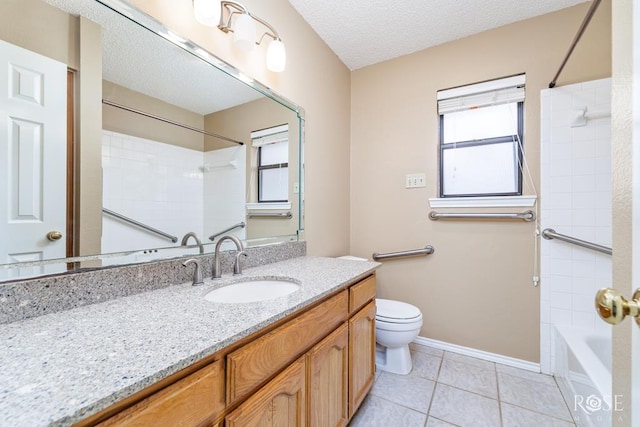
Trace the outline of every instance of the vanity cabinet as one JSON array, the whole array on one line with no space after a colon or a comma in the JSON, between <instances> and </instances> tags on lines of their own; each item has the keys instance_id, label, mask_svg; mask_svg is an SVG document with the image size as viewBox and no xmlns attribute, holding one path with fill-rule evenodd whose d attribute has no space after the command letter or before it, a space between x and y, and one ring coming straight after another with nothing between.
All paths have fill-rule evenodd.
<instances>
[{"instance_id":1,"label":"vanity cabinet","mask_svg":"<svg viewBox=\"0 0 640 427\"><path fill-rule=\"evenodd\" d=\"M135 426L144 427L156 425L205 426L217 426L216 420L223 412L225 405L224 398L224 364L222 360L218 360L150 396L98 425L102 427L111 426Z\"/></svg>"},{"instance_id":2,"label":"vanity cabinet","mask_svg":"<svg viewBox=\"0 0 640 427\"><path fill-rule=\"evenodd\" d=\"M309 388L309 427L322 427L326 426L337 427L346 426L349 419L348 408L348 346L349 338L348 324L345 323L314 347L308 354Z\"/></svg>"},{"instance_id":3,"label":"vanity cabinet","mask_svg":"<svg viewBox=\"0 0 640 427\"><path fill-rule=\"evenodd\" d=\"M283 325L243 346L227 356L227 405L231 405L254 390L258 385L301 355L346 320L348 313L348 294L346 289L325 302L290 320Z\"/></svg>"},{"instance_id":4,"label":"vanity cabinet","mask_svg":"<svg viewBox=\"0 0 640 427\"><path fill-rule=\"evenodd\" d=\"M371 302L349 319L349 418L353 416L360 405L373 385L375 378L375 316L376 312L375 301Z\"/></svg>"},{"instance_id":5,"label":"vanity cabinet","mask_svg":"<svg viewBox=\"0 0 640 427\"><path fill-rule=\"evenodd\" d=\"M375 274L345 289L340 291L311 307L289 316L225 349L211 356L214 361L207 364L206 359L185 370L185 375L176 374L179 379L167 386L156 385L82 422L76 426L127 426L178 425L186 427L238 427L242 426L303 427L338 427L347 425L373 384L375 373Z\"/></svg>"},{"instance_id":6,"label":"vanity cabinet","mask_svg":"<svg viewBox=\"0 0 640 427\"><path fill-rule=\"evenodd\" d=\"M302 357L288 367L267 384L255 393L229 414L225 419L225 426L232 427L267 426L290 427L304 427L306 423L306 380L305 358Z\"/></svg>"},{"instance_id":7,"label":"vanity cabinet","mask_svg":"<svg viewBox=\"0 0 640 427\"><path fill-rule=\"evenodd\" d=\"M371 388L375 380L375 322L376 308L375 303L376 281L375 276L370 276L349 288L350 297L349 301L350 317L348 322L349 328L349 365L348 369L349 375L349 419L353 416Z\"/></svg>"}]
</instances>

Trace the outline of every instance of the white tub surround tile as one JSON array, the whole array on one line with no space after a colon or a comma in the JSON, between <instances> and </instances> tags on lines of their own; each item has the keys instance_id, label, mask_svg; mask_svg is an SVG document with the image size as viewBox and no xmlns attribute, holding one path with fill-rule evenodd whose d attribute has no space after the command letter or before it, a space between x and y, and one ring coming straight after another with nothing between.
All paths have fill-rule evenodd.
<instances>
[{"instance_id":1,"label":"white tub surround tile","mask_svg":"<svg viewBox=\"0 0 640 427\"><path fill-rule=\"evenodd\" d=\"M555 88L541 91L541 201L540 230L551 228L559 233L611 247L611 134L610 111L611 79L604 79ZM541 300L541 329L554 325L573 325L583 328L595 329L598 322L594 315L593 304L585 305L585 295L589 295L592 301L597 289L611 284L610 256L555 240L541 239L541 293L550 296ZM544 373L552 373L553 346L546 337L541 337L541 364ZM587 119L582 126L572 126L577 113L586 109ZM571 294L569 298L561 293Z\"/></svg>"}]
</instances>

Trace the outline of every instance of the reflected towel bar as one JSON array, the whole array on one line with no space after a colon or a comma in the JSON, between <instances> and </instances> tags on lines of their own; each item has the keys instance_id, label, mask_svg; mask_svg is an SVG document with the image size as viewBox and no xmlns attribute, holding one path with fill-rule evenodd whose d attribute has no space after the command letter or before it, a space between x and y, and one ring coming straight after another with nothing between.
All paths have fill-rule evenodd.
<instances>
[{"instance_id":1,"label":"reflected towel bar","mask_svg":"<svg viewBox=\"0 0 640 427\"><path fill-rule=\"evenodd\" d=\"M125 222L151 232L157 234L170 240L174 243L178 242L178 237L169 234L152 227L130 218L118 213L105 208L101 208L103 213L121 220Z\"/></svg>"},{"instance_id":2,"label":"reflected towel bar","mask_svg":"<svg viewBox=\"0 0 640 427\"><path fill-rule=\"evenodd\" d=\"M247 213L247 218L255 218L253 217L260 218L284 218L289 219L293 217L292 212L288 211L290 212L282 213Z\"/></svg>"},{"instance_id":3,"label":"reflected towel bar","mask_svg":"<svg viewBox=\"0 0 640 427\"><path fill-rule=\"evenodd\" d=\"M530 223L536 219L535 211L529 210L521 213L441 213L434 211L429 212L429 219L433 220L446 219L520 219Z\"/></svg>"},{"instance_id":4,"label":"reflected towel bar","mask_svg":"<svg viewBox=\"0 0 640 427\"><path fill-rule=\"evenodd\" d=\"M433 246L428 245L421 249L417 249L413 250L388 253L381 254L376 252L372 254L372 259L378 261L378 260L398 258L403 257L407 257L421 255L428 255L433 254L435 250Z\"/></svg>"},{"instance_id":5,"label":"reflected towel bar","mask_svg":"<svg viewBox=\"0 0 640 427\"><path fill-rule=\"evenodd\" d=\"M224 234L237 228L243 228L247 225L244 221L234 225L230 227L212 235L209 238L210 241L214 241L216 237L220 236Z\"/></svg>"},{"instance_id":6,"label":"reflected towel bar","mask_svg":"<svg viewBox=\"0 0 640 427\"><path fill-rule=\"evenodd\" d=\"M542 237L548 240L556 239L579 246L596 251L610 255L612 255L612 248L590 242L565 235L558 233L553 229L547 228L542 231Z\"/></svg>"}]
</instances>

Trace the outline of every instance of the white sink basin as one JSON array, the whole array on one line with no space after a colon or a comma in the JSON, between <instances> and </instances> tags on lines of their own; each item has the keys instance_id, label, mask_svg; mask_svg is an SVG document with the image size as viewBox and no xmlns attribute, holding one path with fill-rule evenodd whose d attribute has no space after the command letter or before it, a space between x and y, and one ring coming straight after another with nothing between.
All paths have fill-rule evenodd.
<instances>
[{"instance_id":1,"label":"white sink basin","mask_svg":"<svg viewBox=\"0 0 640 427\"><path fill-rule=\"evenodd\" d=\"M206 294L204 298L209 301L219 303L244 303L255 302L273 299L288 295L300 289L300 285L289 280L277 279L261 280L249 280L233 283L216 289Z\"/></svg>"}]
</instances>

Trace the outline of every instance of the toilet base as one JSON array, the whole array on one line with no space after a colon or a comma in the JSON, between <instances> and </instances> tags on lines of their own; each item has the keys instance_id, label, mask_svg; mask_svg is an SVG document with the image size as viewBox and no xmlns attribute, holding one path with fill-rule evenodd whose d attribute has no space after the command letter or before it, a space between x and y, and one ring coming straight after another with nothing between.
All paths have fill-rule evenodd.
<instances>
[{"instance_id":1,"label":"toilet base","mask_svg":"<svg viewBox=\"0 0 640 427\"><path fill-rule=\"evenodd\" d=\"M411 372L412 368L412 362L408 344L398 347L393 348L385 347L377 343L376 348L376 365L377 369L396 374L405 375Z\"/></svg>"}]
</instances>

